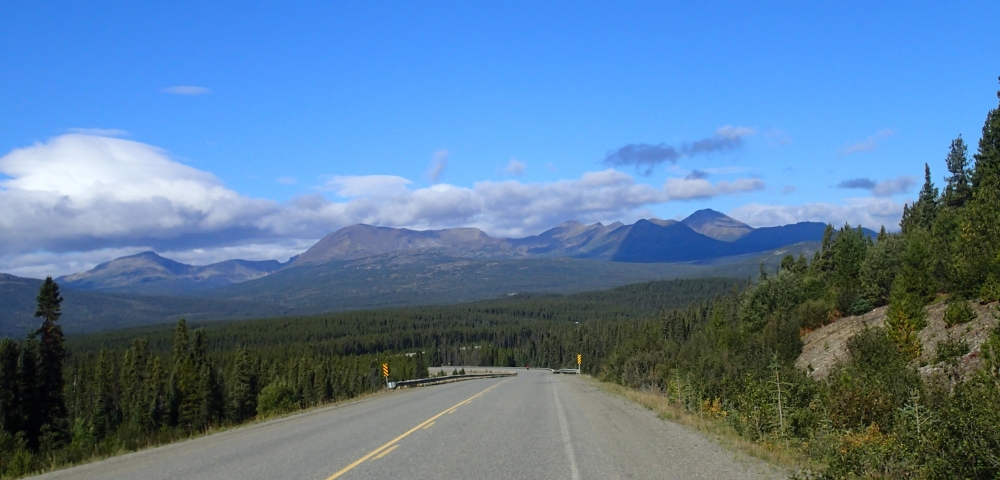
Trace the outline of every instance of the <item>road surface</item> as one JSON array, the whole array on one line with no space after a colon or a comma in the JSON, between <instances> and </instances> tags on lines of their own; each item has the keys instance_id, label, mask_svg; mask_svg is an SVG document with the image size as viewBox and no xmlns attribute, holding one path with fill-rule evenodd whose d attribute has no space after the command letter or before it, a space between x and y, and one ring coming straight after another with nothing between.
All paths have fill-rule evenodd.
<instances>
[{"instance_id":1,"label":"road surface","mask_svg":"<svg viewBox=\"0 0 1000 480\"><path fill-rule=\"evenodd\" d=\"M517 377L475 380L396 391L359 402L322 409L46 474L36 478L55 479L291 479L331 480L336 479L568 479L647 478L672 479L780 478L779 474L761 462L727 451L698 433L656 417L652 412L597 389L591 382L576 375L556 375L547 371L519 369Z\"/></svg>"}]
</instances>

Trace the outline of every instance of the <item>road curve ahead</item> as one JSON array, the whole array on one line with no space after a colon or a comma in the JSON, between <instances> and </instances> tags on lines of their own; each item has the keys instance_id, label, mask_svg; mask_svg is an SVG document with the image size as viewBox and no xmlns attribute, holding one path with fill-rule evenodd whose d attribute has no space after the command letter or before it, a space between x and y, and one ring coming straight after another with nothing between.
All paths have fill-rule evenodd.
<instances>
[{"instance_id":1,"label":"road curve ahead","mask_svg":"<svg viewBox=\"0 0 1000 480\"><path fill-rule=\"evenodd\" d=\"M696 432L659 419L650 411L608 394L576 375L555 375L545 370L519 370L517 377L475 380L399 391L365 401L315 411L67 469L36 477L48 479L306 479L310 480L357 479L579 479L640 478L675 479L777 478L782 476L761 462L729 452Z\"/></svg>"}]
</instances>

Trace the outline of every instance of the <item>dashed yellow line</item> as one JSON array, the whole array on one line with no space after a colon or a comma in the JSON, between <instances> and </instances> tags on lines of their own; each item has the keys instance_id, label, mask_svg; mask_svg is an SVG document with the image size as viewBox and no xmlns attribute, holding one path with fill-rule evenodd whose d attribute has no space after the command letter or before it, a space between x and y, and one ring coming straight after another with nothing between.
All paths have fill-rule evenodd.
<instances>
[{"instance_id":1,"label":"dashed yellow line","mask_svg":"<svg viewBox=\"0 0 1000 480\"><path fill-rule=\"evenodd\" d=\"M435 422L435 420L444 415L449 413L483 395L490 390L504 382L502 381L447 409L425 421L362 457L327 478L326 480L334 480L366 461L373 458L380 458L397 447L398 442L414 432L420 429L428 427Z\"/></svg>"},{"instance_id":2,"label":"dashed yellow line","mask_svg":"<svg viewBox=\"0 0 1000 480\"><path fill-rule=\"evenodd\" d=\"M436 423L432 421L423 427L421 428L425 430L429 428L435 424Z\"/></svg>"}]
</instances>

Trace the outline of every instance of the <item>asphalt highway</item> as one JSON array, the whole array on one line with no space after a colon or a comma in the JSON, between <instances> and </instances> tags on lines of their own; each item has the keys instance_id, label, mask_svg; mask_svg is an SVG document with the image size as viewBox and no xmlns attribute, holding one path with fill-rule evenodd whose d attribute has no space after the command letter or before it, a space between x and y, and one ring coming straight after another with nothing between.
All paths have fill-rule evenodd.
<instances>
[{"instance_id":1,"label":"asphalt highway","mask_svg":"<svg viewBox=\"0 0 1000 480\"><path fill-rule=\"evenodd\" d=\"M572 479L641 478L678 479L781 478L781 474L759 461L728 451L695 431L658 419L652 412L604 392L577 375L556 375L544 370L517 370L517 377L474 380L396 391L358 402L326 408L46 474L36 478L55 479L306 479L317 480L352 479Z\"/></svg>"}]
</instances>

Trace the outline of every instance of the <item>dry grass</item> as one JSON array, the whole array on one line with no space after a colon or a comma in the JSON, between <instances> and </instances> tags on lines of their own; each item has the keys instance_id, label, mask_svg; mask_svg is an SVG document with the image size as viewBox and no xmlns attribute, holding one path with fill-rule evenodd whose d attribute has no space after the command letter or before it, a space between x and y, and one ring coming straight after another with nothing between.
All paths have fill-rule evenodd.
<instances>
[{"instance_id":1,"label":"dry grass","mask_svg":"<svg viewBox=\"0 0 1000 480\"><path fill-rule=\"evenodd\" d=\"M723 415L712 415L710 405L708 411L699 414L690 412L670 402L666 396L656 392L644 392L612 383L604 382L588 377L598 388L643 406L657 413L660 418L691 428L706 434L725 447L744 453L778 467L789 471L818 470L819 466L802 452L796 442L787 440L754 442L739 436L733 428L724 421Z\"/></svg>"}]
</instances>

